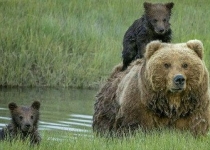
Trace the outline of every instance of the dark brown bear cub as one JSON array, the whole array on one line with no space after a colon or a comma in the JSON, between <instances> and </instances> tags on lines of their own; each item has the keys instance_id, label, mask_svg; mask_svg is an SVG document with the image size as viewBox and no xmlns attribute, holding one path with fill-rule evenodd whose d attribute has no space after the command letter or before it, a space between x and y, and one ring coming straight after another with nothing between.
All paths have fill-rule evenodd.
<instances>
[{"instance_id":1,"label":"dark brown bear cub","mask_svg":"<svg viewBox=\"0 0 210 150\"><path fill-rule=\"evenodd\" d=\"M144 54L145 50L145 46L151 41L156 40L160 40L163 42L171 42L171 35L172 33L169 22L171 14L171 9L173 8L174 4L175 3L171 3L161 4L159 3L153 4L145 2L144 5L145 12L143 16L140 18L134 21L134 23L129 27L124 36L123 43L123 49L122 54L123 62L123 66L122 70L125 70L130 63L134 60L138 58L142 58Z\"/></svg>"},{"instance_id":2,"label":"dark brown bear cub","mask_svg":"<svg viewBox=\"0 0 210 150\"><path fill-rule=\"evenodd\" d=\"M39 111L40 106L40 102L36 101L34 101L30 107L22 106L17 106L17 104L13 102L9 103L8 107L10 111L11 115L11 123L1 130L0 131L0 140L2 140L6 139L11 140L16 138L20 138L22 140L29 138L32 145L35 144L39 144L41 140L41 138L38 132Z\"/></svg>"}]
</instances>

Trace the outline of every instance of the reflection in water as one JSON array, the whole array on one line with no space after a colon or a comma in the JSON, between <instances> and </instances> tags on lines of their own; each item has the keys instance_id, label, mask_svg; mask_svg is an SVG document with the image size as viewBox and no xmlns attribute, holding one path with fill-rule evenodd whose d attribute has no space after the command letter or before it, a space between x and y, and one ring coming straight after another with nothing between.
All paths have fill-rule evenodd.
<instances>
[{"instance_id":1,"label":"reflection in water","mask_svg":"<svg viewBox=\"0 0 210 150\"><path fill-rule=\"evenodd\" d=\"M9 123L10 117L9 111L7 107L8 103L15 102L19 105L29 105L35 100L39 100L41 103L40 114L39 130L47 130L51 131L60 130L72 132L78 135L84 134L89 135L86 133L91 133L92 128L91 127L92 123L93 105L95 97L96 91L92 90L65 89L56 89L46 88L42 89L38 88L27 88L23 89L2 89L0 92L0 128L4 127L5 125Z\"/></svg>"},{"instance_id":2,"label":"reflection in water","mask_svg":"<svg viewBox=\"0 0 210 150\"><path fill-rule=\"evenodd\" d=\"M40 130L51 130L55 129L62 130L72 131L79 132L88 132L90 130L92 122L92 116L84 115L78 115L74 114L69 116L71 117L66 120L72 120L70 121L58 121L58 123L54 123L41 121L40 124ZM73 117L73 119L70 118ZM79 116L78 118L76 117ZM88 129L83 129L86 128Z\"/></svg>"}]
</instances>

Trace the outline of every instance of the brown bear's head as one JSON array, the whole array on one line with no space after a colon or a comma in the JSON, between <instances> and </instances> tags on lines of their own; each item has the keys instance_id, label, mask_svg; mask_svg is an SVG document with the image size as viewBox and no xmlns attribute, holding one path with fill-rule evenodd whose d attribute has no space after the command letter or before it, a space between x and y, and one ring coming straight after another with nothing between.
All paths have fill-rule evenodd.
<instances>
[{"instance_id":1,"label":"brown bear's head","mask_svg":"<svg viewBox=\"0 0 210 150\"><path fill-rule=\"evenodd\" d=\"M27 133L30 132L36 128L38 123L39 118L39 114L40 102L38 101L34 101L30 107L22 106L18 106L17 104L13 102L9 103L8 107L9 107L12 119L13 125L18 128L23 132Z\"/></svg>"},{"instance_id":2,"label":"brown bear's head","mask_svg":"<svg viewBox=\"0 0 210 150\"><path fill-rule=\"evenodd\" d=\"M160 34L165 34L170 28L170 24L169 22L171 14L171 11L174 5L174 3L172 2L163 4L159 3L151 4L153 3L144 2L144 6L146 19L148 23L150 29L151 29L157 34L162 35Z\"/></svg>"},{"instance_id":3,"label":"brown bear's head","mask_svg":"<svg viewBox=\"0 0 210 150\"><path fill-rule=\"evenodd\" d=\"M174 93L177 92L181 92L187 90L189 91L198 89L202 82L204 77L206 68L204 62L202 61L203 55L203 44L198 40L191 40L186 43L173 44L163 43L159 41L154 41L148 44L146 48L145 58L146 60L146 68L145 75L153 91L165 91Z\"/></svg>"}]
</instances>

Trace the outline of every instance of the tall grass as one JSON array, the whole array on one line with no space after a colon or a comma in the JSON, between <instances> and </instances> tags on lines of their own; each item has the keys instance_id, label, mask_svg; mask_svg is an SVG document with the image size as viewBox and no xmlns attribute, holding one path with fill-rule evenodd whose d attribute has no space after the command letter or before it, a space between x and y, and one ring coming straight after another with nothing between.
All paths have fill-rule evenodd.
<instances>
[{"instance_id":1,"label":"tall grass","mask_svg":"<svg viewBox=\"0 0 210 150\"><path fill-rule=\"evenodd\" d=\"M76 137L72 134L68 132L61 131L52 133L52 131L43 131L42 133L43 137L41 143L37 148L37 146L33 147L29 147L29 142L13 141L12 143L4 141L0 143L0 149L19 150L26 150L30 149L41 150L56 150L60 149L65 150L135 150L139 149L146 150L209 150L210 145L209 140L210 140L210 136L204 137L194 138L188 133L180 133L173 131L164 131L160 133L158 132L153 132L150 134L145 135L142 133L137 134L136 136L132 136L127 138L123 138L119 139L115 138L110 139L95 137L84 136ZM62 136L66 138L62 139L55 138L60 136Z\"/></svg>"},{"instance_id":2,"label":"tall grass","mask_svg":"<svg viewBox=\"0 0 210 150\"><path fill-rule=\"evenodd\" d=\"M0 5L0 85L5 86L51 86L74 87L95 87L106 78L113 66L121 62L122 41L124 33L134 20L140 17L143 12L143 1L135 0L77 0L6 0L1 0ZM186 1L173 0L175 4L171 21L173 32L173 42L185 42L191 39L200 39L204 44L205 50L205 60L209 68L210 42L209 38L210 32L208 29L210 25L209 16L210 18L210 10L208 6L208 0L197 1L195 0L184 0ZM150 2L158 2L155 0L150 0ZM165 0L161 2L169 2Z\"/></svg>"}]
</instances>

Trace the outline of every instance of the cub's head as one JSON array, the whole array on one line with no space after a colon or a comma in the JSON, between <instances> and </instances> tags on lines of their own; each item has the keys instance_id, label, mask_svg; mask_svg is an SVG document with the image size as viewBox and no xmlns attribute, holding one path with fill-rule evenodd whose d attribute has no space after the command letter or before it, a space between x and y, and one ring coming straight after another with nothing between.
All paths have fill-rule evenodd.
<instances>
[{"instance_id":1,"label":"cub's head","mask_svg":"<svg viewBox=\"0 0 210 150\"><path fill-rule=\"evenodd\" d=\"M18 128L23 132L29 132L33 131L33 129L37 128L37 126L39 118L39 114L40 102L36 101L34 101L30 107L22 106L17 106L17 104L13 102L9 103L9 105L8 106L11 114L12 120L13 125Z\"/></svg>"},{"instance_id":2,"label":"cub's head","mask_svg":"<svg viewBox=\"0 0 210 150\"><path fill-rule=\"evenodd\" d=\"M170 24L169 22L171 14L171 9L172 9L174 5L175 4L171 2L171 3L162 4L158 3L154 4L146 2L145 1L144 6L146 18L149 24L149 26L156 34L160 34L160 35L165 33L166 32L170 29Z\"/></svg>"},{"instance_id":3,"label":"cub's head","mask_svg":"<svg viewBox=\"0 0 210 150\"><path fill-rule=\"evenodd\" d=\"M163 43L159 41L154 41L148 44L146 48L145 58L146 60L146 68L145 75L150 85L154 91L180 92L187 90L194 90L199 89L207 73L205 65L203 61L202 62L203 56L203 44L198 40L191 40L186 43L173 44Z\"/></svg>"}]
</instances>

